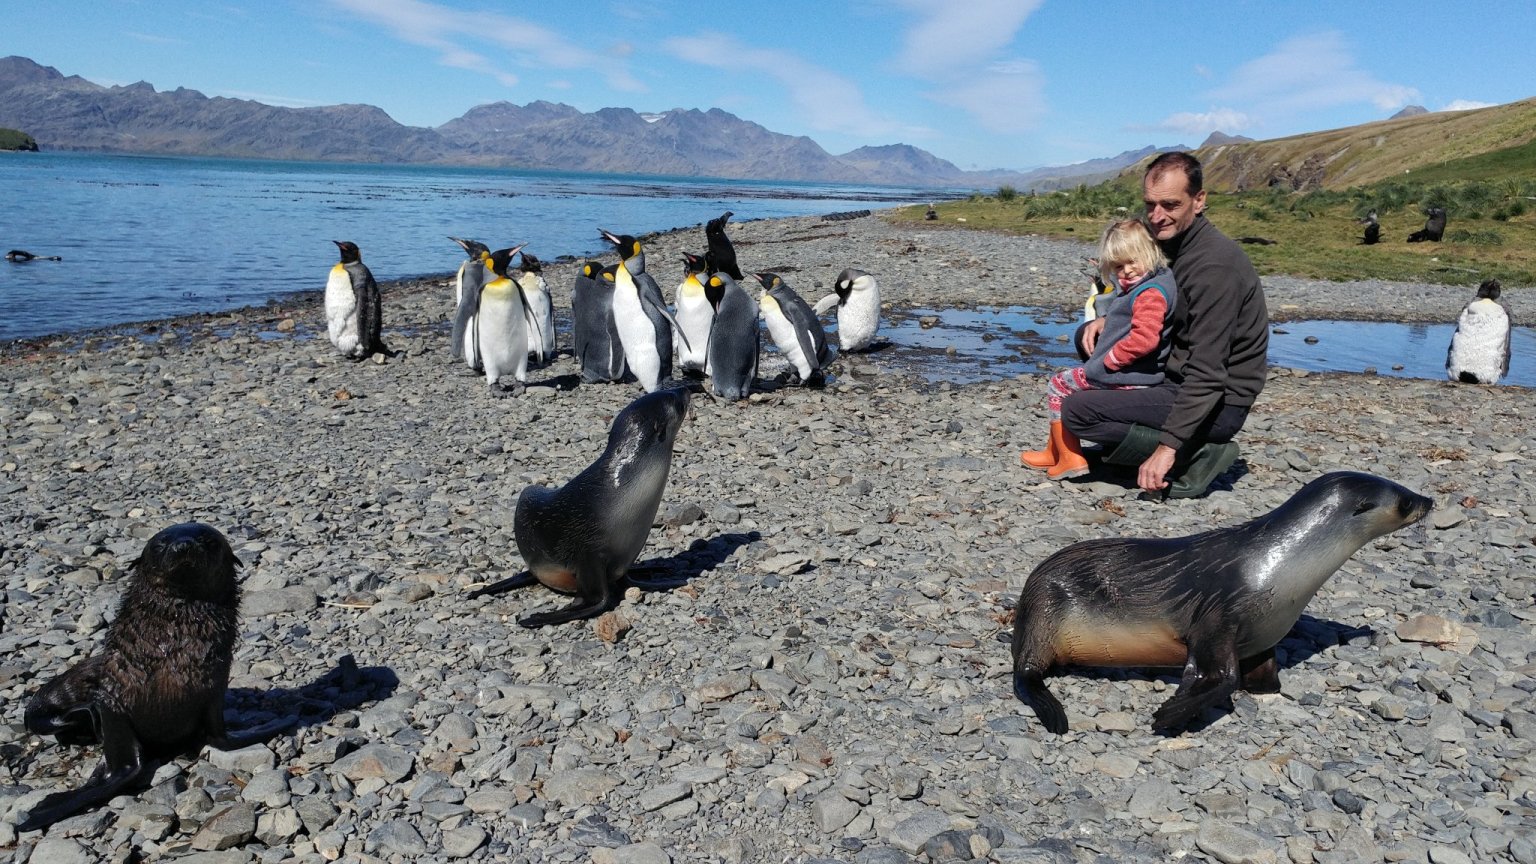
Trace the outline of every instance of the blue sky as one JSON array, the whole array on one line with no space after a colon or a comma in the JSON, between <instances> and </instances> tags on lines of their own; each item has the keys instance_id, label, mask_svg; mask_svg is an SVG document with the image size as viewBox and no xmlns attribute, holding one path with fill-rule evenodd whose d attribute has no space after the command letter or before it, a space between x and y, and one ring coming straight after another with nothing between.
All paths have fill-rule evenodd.
<instances>
[{"instance_id":1,"label":"blue sky","mask_svg":"<svg viewBox=\"0 0 1536 864\"><path fill-rule=\"evenodd\" d=\"M1116 0L891 0L496 2L489 0L331 0L220 2L169 0L49 0L7 4L0 49L109 86L139 81L288 106L358 103L376 104L405 125L438 126L480 103L548 100L590 111L614 105L651 113L676 108L720 108L777 132L808 136L834 154L871 144L910 143L967 169L1059 166L1147 145L1198 144L1213 130L1263 139L1384 119L1409 103L1442 110L1498 104L1536 96L1530 56L1536 37L1536 8L1527 3L1330 0L1133 3Z\"/></svg>"}]
</instances>

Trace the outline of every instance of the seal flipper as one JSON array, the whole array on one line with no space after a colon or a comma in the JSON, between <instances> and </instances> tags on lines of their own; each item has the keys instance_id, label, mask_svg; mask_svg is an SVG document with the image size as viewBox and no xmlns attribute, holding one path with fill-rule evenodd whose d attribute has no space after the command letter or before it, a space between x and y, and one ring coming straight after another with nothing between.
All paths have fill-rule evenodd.
<instances>
[{"instance_id":1,"label":"seal flipper","mask_svg":"<svg viewBox=\"0 0 1536 864\"><path fill-rule=\"evenodd\" d=\"M1239 684L1239 662L1231 635L1227 634L1211 642L1191 643L1181 683L1177 691L1153 714L1152 725L1153 730L1170 731L1180 730L1196 718L1206 709L1226 700Z\"/></svg>"},{"instance_id":2,"label":"seal flipper","mask_svg":"<svg viewBox=\"0 0 1536 864\"><path fill-rule=\"evenodd\" d=\"M524 571L518 574L475 590L469 593L465 599L474 599L478 597L492 595L519 588L528 587L538 582L531 571Z\"/></svg>"},{"instance_id":3,"label":"seal flipper","mask_svg":"<svg viewBox=\"0 0 1536 864\"><path fill-rule=\"evenodd\" d=\"M1031 706L1044 727L1054 734L1065 734L1068 730L1068 720L1063 707L1046 686L1042 674L1033 670L1025 671L1016 669L1013 678L1014 693L1019 700Z\"/></svg>"},{"instance_id":4,"label":"seal flipper","mask_svg":"<svg viewBox=\"0 0 1536 864\"><path fill-rule=\"evenodd\" d=\"M1239 688L1249 693L1266 694L1280 693L1281 689L1278 673L1278 665L1273 647L1260 653L1243 659L1240 665L1241 683Z\"/></svg>"},{"instance_id":5,"label":"seal flipper","mask_svg":"<svg viewBox=\"0 0 1536 864\"><path fill-rule=\"evenodd\" d=\"M518 620L519 625L530 629L597 616L617 604L612 587L622 575L629 562L625 562L617 573L610 573L608 567L604 565L600 556L589 552L576 566L577 599L567 606L548 612L532 614Z\"/></svg>"},{"instance_id":6,"label":"seal flipper","mask_svg":"<svg viewBox=\"0 0 1536 864\"><path fill-rule=\"evenodd\" d=\"M95 711L103 747L103 760L81 789L49 794L35 806L24 821L17 824L17 831L42 830L55 823L109 800L138 781L149 779L159 764L147 759L127 715L98 707Z\"/></svg>"}]
</instances>

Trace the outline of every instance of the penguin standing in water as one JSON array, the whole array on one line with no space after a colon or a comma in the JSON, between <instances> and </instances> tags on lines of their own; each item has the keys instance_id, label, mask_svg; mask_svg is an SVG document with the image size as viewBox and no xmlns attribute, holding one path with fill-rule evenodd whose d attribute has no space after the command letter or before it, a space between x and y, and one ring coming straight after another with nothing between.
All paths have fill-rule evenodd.
<instances>
[{"instance_id":1,"label":"penguin standing in water","mask_svg":"<svg viewBox=\"0 0 1536 864\"><path fill-rule=\"evenodd\" d=\"M789 362L792 375L792 383L819 386L826 380L822 370L828 358L828 348L823 327L811 307L777 275L772 273L757 273L756 277L763 289L759 301L761 316L777 346Z\"/></svg>"},{"instance_id":2,"label":"penguin standing in water","mask_svg":"<svg viewBox=\"0 0 1536 864\"><path fill-rule=\"evenodd\" d=\"M531 324L528 331L528 353L541 364L555 354L555 336L553 326L551 297L546 283L542 275L542 262L524 251L521 255L521 271L516 279L530 310Z\"/></svg>"},{"instance_id":3,"label":"penguin standing in water","mask_svg":"<svg viewBox=\"0 0 1536 864\"><path fill-rule=\"evenodd\" d=\"M683 343L677 346L678 365L683 373L701 375L705 373L710 332L714 316L714 309L706 294L704 283L707 279L705 258L684 252L685 274L675 293L676 315Z\"/></svg>"},{"instance_id":4,"label":"penguin standing in water","mask_svg":"<svg viewBox=\"0 0 1536 864\"><path fill-rule=\"evenodd\" d=\"M526 383L528 352L528 332L531 316L520 286L507 272L511 259L523 248L519 246L491 253L489 266L495 278L481 287L472 329L473 343L477 348L487 383L497 395L520 395ZM516 382L510 389L500 386L501 379L510 373Z\"/></svg>"},{"instance_id":5,"label":"penguin standing in water","mask_svg":"<svg viewBox=\"0 0 1536 864\"><path fill-rule=\"evenodd\" d=\"M738 266L734 247L725 233L725 226L728 219L734 215L731 211L727 211L719 217L706 223L706 238L708 246L705 258L708 274L724 273L739 282L744 278Z\"/></svg>"},{"instance_id":6,"label":"penguin standing in water","mask_svg":"<svg viewBox=\"0 0 1536 864\"><path fill-rule=\"evenodd\" d=\"M834 292L819 300L813 310L818 316L824 314L834 306L838 307L838 333L840 350L846 352L861 351L870 347L878 330L880 309L879 289L875 277L861 270L849 268L840 273L834 285Z\"/></svg>"},{"instance_id":7,"label":"penguin standing in water","mask_svg":"<svg viewBox=\"0 0 1536 864\"><path fill-rule=\"evenodd\" d=\"M1362 245L1373 245L1379 242L1380 238L1380 227L1377 214L1375 210L1371 210L1361 221L1365 226L1362 241Z\"/></svg>"},{"instance_id":8,"label":"penguin standing in water","mask_svg":"<svg viewBox=\"0 0 1536 864\"><path fill-rule=\"evenodd\" d=\"M340 251L340 261L331 268L325 291L325 309L329 339L342 355L352 359L364 359L376 353L390 354L381 337L382 319L380 293L373 275L361 260L359 247L351 241L333 241Z\"/></svg>"},{"instance_id":9,"label":"penguin standing in water","mask_svg":"<svg viewBox=\"0 0 1536 864\"><path fill-rule=\"evenodd\" d=\"M581 367L581 380L585 383L615 382L622 379L626 370L626 363L612 307L615 265L606 269L596 262L585 262L574 280L571 300L573 324L573 351Z\"/></svg>"},{"instance_id":10,"label":"penguin standing in water","mask_svg":"<svg viewBox=\"0 0 1536 864\"><path fill-rule=\"evenodd\" d=\"M653 279L646 274L643 248L637 239L629 235L619 235L600 229L601 235L616 247L621 259L614 272L613 311L626 362L646 392L654 392L665 378L670 377L672 357L671 328L677 328L677 323L665 306L659 288Z\"/></svg>"},{"instance_id":11,"label":"penguin standing in water","mask_svg":"<svg viewBox=\"0 0 1536 864\"><path fill-rule=\"evenodd\" d=\"M478 300L480 287L488 280L490 273L487 265L491 250L479 241L448 237L463 249L468 257L460 266L455 279L455 312L452 324L451 355L454 360L465 360L465 340L473 320L474 307ZM472 362L472 368L479 365Z\"/></svg>"},{"instance_id":12,"label":"penguin standing in water","mask_svg":"<svg viewBox=\"0 0 1536 864\"><path fill-rule=\"evenodd\" d=\"M1497 280L1489 279L1480 284L1476 298L1462 310L1448 350L1446 366L1448 378L1453 381L1492 385L1507 375L1511 351L1511 319L1507 308L1499 300L1501 285Z\"/></svg>"},{"instance_id":13,"label":"penguin standing in water","mask_svg":"<svg viewBox=\"0 0 1536 864\"><path fill-rule=\"evenodd\" d=\"M748 396L757 373L760 343L757 302L726 273L714 273L706 283L707 295L716 311L707 352L712 394L734 402Z\"/></svg>"}]
</instances>

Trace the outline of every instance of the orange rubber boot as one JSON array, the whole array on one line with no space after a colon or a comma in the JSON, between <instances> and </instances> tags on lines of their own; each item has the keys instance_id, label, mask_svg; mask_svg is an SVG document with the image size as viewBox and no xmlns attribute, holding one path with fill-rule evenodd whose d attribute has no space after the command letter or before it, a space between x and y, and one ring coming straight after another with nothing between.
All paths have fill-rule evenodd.
<instances>
[{"instance_id":1,"label":"orange rubber boot","mask_svg":"<svg viewBox=\"0 0 1536 864\"><path fill-rule=\"evenodd\" d=\"M1048 476L1052 479L1064 479L1081 476L1088 473L1089 465L1080 449L1078 437L1066 429L1060 421L1052 422L1051 432L1058 454L1058 460L1054 466L1048 469Z\"/></svg>"},{"instance_id":2,"label":"orange rubber boot","mask_svg":"<svg viewBox=\"0 0 1536 864\"><path fill-rule=\"evenodd\" d=\"M1059 458L1057 443L1057 437L1053 432L1048 437L1048 441L1044 449L1035 451L1025 451L1020 454L1021 463L1026 466L1043 470L1053 467L1057 462Z\"/></svg>"}]
</instances>

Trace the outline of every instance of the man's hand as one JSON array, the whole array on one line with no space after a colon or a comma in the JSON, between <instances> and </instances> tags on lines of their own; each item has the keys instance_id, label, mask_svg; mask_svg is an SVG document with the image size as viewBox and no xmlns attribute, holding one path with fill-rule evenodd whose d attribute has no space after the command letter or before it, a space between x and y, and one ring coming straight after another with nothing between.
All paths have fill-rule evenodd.
<instances>
[{"instance_id":1,"label":"man's hand","mask_svg":"<svg viewBox=\"0 0 1536 864\"><path fill-rule=\"evenodd\" d=\"M1175 463L1176 450L1160 443L1152 454L1140 466L1138 472L1138 483L1140 488L1148 492L1159 492L1168 486L1166 476Z\"/></svg>"},{"instance_id":2,"label":"man's hand","mask_svg":"<svg viewBox=\"0 0 1536 864\"><path fill-rule=\"evenodd\" d=\"M1092 355L1097 341L1105 326L1105 319L1101 317L1086 323L1082 332L1082 344L1088 354Z\"/></svg>"}]
</instances>

